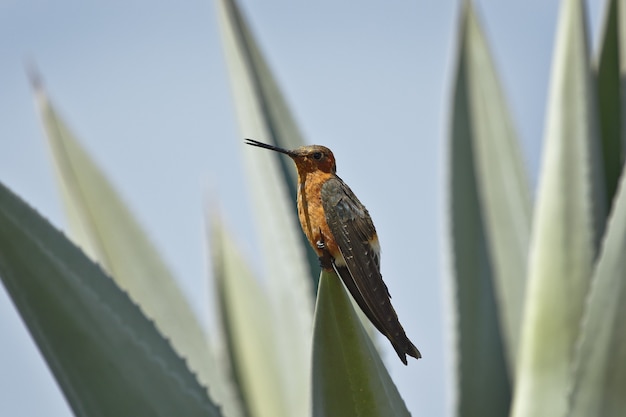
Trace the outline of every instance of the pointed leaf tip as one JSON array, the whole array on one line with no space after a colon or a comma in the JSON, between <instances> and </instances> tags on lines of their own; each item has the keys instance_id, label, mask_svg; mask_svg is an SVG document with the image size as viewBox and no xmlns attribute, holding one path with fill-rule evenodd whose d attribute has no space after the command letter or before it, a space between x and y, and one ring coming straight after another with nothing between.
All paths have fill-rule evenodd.
<instances>
[{"instance_id":1,"label":"pointed leaf tip","mask_svg":"<svg viewBox=\"0 0 626 417\"><path fill-rule=\"evenodd\" d=\"M171 340L173 346L180 355L187 359L204 384L212 387L212 392L219 401L221 397L218 380L213 363L214 359L205 329L196 316L179 285L160 254L121 197L58 113L43 90L34 91L44 128L55 164L72 238L86 253L101 264L113 278L141 307L145 315L153 319L159 330ZM35 70L32 77L38 77Z\"/></svg>"},{"instance_id":2,"label":"pointed leaf tip","mask_svg":"<svg viewBox=\"0 0 626 417\"><path fill-rule=\"evenodd\" d=\"M325 271L321 273L315 316L313 347L313 417L333 415L369 417L394 416L410 416L406 406L355 311L339 277L335 273Z\"/></svg>"},{"instance_id":3,"label":"pointed leaf tip","mask_svg":"<svg viewBox=\"0 0 626 417\"><path fill-rule=\"evenodd\" d=\"M455 354L456 414L464 415L499 416L508 414L511 395L510 377L515 371L516 351L523 297L524 275L531 209L526 175L515 131L491 52L479 18L470 2L465 2L460 16L456 71L453 88L451 124L449 136L449 224L455 328Z\"/></svg>"},{"instance_id":4,"label":"pointed leaf tip","mask_svg":"<svg viewBox=\"0 0 626 417\"><path fill-rule=\"evenodd\" d=\"M586 11L582 1L562 1L555 45L541 169L536 199L528 270L527 301L525 306L512 417L540 416L564 416L567 410L567 387L571 377L572 362L598 248L606 216L603 173L599 145L595 83L590 70L589 41Z\"/></svg>"},{"instance_id":5,"label":"pointed leaf tip","mask_svg":"<svg viewBox=\"0 0 626 417\"><path fill-rule=\"evenodd\" d=\"M33 60L27 59L24 64L26 75L30 83L32 89L36 92L43 91L43 82L42 77L35 62Z\"/></svg>"}]
</instances>

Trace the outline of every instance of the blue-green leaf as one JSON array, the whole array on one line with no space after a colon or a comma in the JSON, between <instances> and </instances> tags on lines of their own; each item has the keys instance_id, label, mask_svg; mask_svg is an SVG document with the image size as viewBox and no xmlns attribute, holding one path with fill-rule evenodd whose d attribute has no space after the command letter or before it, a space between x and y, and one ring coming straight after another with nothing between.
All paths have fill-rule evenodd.
<instances>
[{"instance_id":1,"label":"blue-green leaf","mask_svg":"<svg viewBox=\"0 0 626 417\"><path fill-rule=\"evenodd\" d=\"M266 291L254 277L229 234L218 217L214 214L211 223L211 243L213 274L220 313L221 325L225 338L229 363L240 393L247 415L261 417L288 416L288 398L284 393L288 389L282 385L286 382L276 370L283 366L278 353L277 338L274 332L278 330L273 324L273 312L271 306L271 300Z\"/></svg>"},{"instance_id":2,"label":"blue-green leaf","mask_svg":"<svg viewBox=\"0 0 626 417\"><path fill-rule=\"evenodd\" d=\"M626 57L621 57L626 51L619 48L626 48L625 41L620 39L620 25L624 26L619 17L619 9L624 9L624 5L615 0L610 0L607 4L607 9L604 24L603 37L596 70L596 75L598 90L598 104L599 120L606 187L607 208L611 205L622 169L624 158L624 143L626 139L626 128L622 119L624 114L624 96L621 68ZM626 31L622 29L622 37L626 37Z\"/></svg>"},{"instance_id":3,"label":"blue-green leaf","mask_svg":"<svg viewBox=\"0 0 626 417\"><path fill-rule=\"evenodd\" d=\"M621 182L608 225L606 234L595 270L574 362L574 369L571 384L569 417L618 417L623 415L626 408L626 397L623 390L626 385L626 312L626 219L626 176L622 176Z\"/></svg>"},{"instance_id":4,"label":"blue-green leaf","mask_svg":"<svg viewBox=\"0 0 626 417\"><path fill-rule=\"evenodd\" d=\"M529 266L529 274L520 352L513 407L513 417L564 416L567 409L566 399L575 343L578 336L586 296L606 216L604 172L602 164L596 108L596 89L591 69L585 11L581 0L564 0L562 5L556 41L542 165L535 209Z\"/></svg>"},{"instance_id":5,"label":"blue-green leaf","mask_svg":"<svg viewBox=\"0 0 626 417\"><path fill-rule=\"evenodd\" d=\"M465 416L502 416L508 413L511 395L510 375L513 371L521 315L526 252L524 245L528 238L530 205L526 180L514 132L485 39L472 6L466 1L462 14L454 89L449 151L450 221L455 328L455 387L456 391L455 414Z\"/></svg>"},{"instance_id":6,"label":"blue-green leaf","mask_svg":"<svg viewBox=\"0 0 626 417\"><path fill-rule=\"evenodd\" d=\"M177 415L205 417L221 415L220 410L209 399L205 388L199 384L184 362L174 351L168 342L123 291L75 246L31 208L0 184L0 277L74 412L78 416L169 416Z\"/></svg>"},{"instance_id":7,"label":"blue-green leaf","mask_svg":"<svg viewBox=\"0 0 626 417\"><path fill-rule=\"evenodd\" d=\"M256 139L287 149L294 149L305 144L294 118L264 58L242 13L235 0L219 0L220 18L224 47L229 67L229 73L242 137ZM296 202L297 178L296 171L291 161L278 154L271 154L266 157L277 170L277 178L267 178L265 170L260 171L249 160L246 165L249 169L249 176L252 189L260 191L258 196L255 192L255 205L259 206L276 204L274 200L263 201L264 189L271 186L267 181L275 181L278 186L284 187L292 202ZM317 256L308 243L304 235L298 234L299 246L304 249L306 267L309 271L311 295L314 299L320 269ZM290 209L295 216L295 204ZM290 220L297 224L291 216L284 220ZM264 223L266 217L261 217Z\"/></svg>"},{"instance_id":8,"label":"blue-green leaf","mask_svg":"<svg viewBox=\"0 0 626 417\"><path fill-rule=\"evenodd\" d=\"M532 209L528 180L519 143L508 107L486 39L477 16L472 7L467 5L465 36L463 47L465 79L468 98L468 109L471 132L469 132L474 159L480 211L483 219L494 279L495 293L510 375L514 376L518 348L526 280L526 269L530 236Z\"/></svg>"},{"instance_id":9,"label":"blue-green leaf","mask_svg":"<svg viewBox=\"0 0 626 417\"><path fill-rule=\"evenodd\" d=\"M54 160L73 240L106 270L113 278L141 307L144 312L169 339L179 354L186 359L203 384L212 387L212 394L225 408L231 416L237 416L236 405L226 403L228 383L219 377L208 342L207 334L198 320L175 279L158 252L113 187L83 148L52 105L35 74L33 74L33 85L44 127Z\"/></svg>"},{"instance_id":10,"label":"blue-green leaf","mask_svg":"<svg viewBox=\"0 0 626 417\"><path fill-rule=\"evenodd\" d=\"M313 345L313 417L335 416L350 417L386 417L410 415L405 405L353 307L340 279L335 273L325 271L321 273L316 309ZM412 362L409 366L419 366Z\"/></svg>"},{"instance_id":11,"label":"blue-green leaf","mask_svg":"<svg viewBox=\"0 0 626 417\"><path fill-rule=\"evenodd\" d=\"M293 147L294 143L285 141L299 137L292 120L254 42L239 10L233 0L219 0L218 4L220 24L242 138L240 139L254 206L254 213L259 232L262 253L268 277L268 295L271 299L272 313L272 324L275 329L277 355L281 358L282 364L276 371L282 379L283 394L288 404L285 417L306 415L310 407L310 346L312 327L314 284L316 280L311 262L318 262L307 257L310 248L300 229L297 218L294 181L288 175L295 175L295 169L289 160L281 160L278 154L243 145L243 137L253 138L286 147Z\"/></svg>"},{"instance_id":12,"label":"blue-green leaf","mask_svg":"<svg viewBox=\"0 0 626 417\"><path fill-rule=\"evenodd\" d=\"M621 185L616 189L619 174L622 170L625 125L622 117L624 106L622 79L623 63L626 58L626 8L622 2L610 0L607 4L602 43L597 71L600 119L607 188L607 200L612 209L601 250L595 269L573 365L568 417L584 417L588 416L609 417L621 416L626 408L626 398L623 394L623 388L626 384L626 341L623 330L626 325L626 282L624 278L626 269L626 200L625 177L622 172Z\"/></svg>"}]
</instances>

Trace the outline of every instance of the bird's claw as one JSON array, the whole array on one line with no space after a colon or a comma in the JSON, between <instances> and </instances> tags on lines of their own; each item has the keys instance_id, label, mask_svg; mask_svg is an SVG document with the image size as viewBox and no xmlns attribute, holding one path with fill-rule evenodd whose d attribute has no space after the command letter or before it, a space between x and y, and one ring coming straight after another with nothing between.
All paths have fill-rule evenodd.
<instances>
[{"instance_id":1,"label":"bird's claw","mask_svg":"<svg viewBox=\"0 0 626 417\"><path fill-rule=\"evenodd\" d=\"M323 255L318 258L320 263L320 267L325 270L333 270L333 259L329 252L325 250L324 249L323 254Z\"/></svg>"},{"instance_id":2,"label":"bird's claw","mask_svg":"<svg viewBox=\"0 0 626 417\"><path fill-rule=\"evenodd\" d=\"M320 229L320 239L316 243L317 248L322 251L322 255L318 257L320 264L321 268L325 270L333 270L333 258L327 248L323 239L322 233Z\"/></svg>"}]
</instances>

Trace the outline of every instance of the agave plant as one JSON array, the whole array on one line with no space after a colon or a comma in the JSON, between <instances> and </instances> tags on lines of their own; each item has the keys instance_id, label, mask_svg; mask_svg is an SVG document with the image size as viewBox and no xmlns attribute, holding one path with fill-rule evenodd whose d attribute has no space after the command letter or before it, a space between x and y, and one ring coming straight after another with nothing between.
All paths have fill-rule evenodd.
<instances>
[{"instance_id":1,"label":"agave plant","mask_svg":"<svg viewBox=\"0 0 626 417\"><path fill-rule=\"evenodd\" d=\"M581 1L567 0L561 4L545 133L543 159L532 217L528 181L522 164L515 133L480 25L470 7L466 9L457 69L451 137L451 204L459 354L457 359L459 388L457 410L460 415L564 416L575 415L615 416L624 411L622 396L614 394L624 377L623 337L616 330L626 317L619 305L623 301L624 271L621 256L623 242L624 196L617 185L622 179L624 130L620 120L623 100L619 70L624 54L623 6L614 1L608 3L599 60L591 59L586 11ZM477 341L466 336L478 332L483 336Z\"/></svg>"},{"instance_id":2,"label":"agave plant","mask_svg":"<svg viewBox=\"0 0 626 417\"><path fill-rule=\"evenodd\" d=\"M323 272L299 230L295 214L295 171L273 153L243 151L268 275L265 284L258 279L214 203L207 208L207 227L220 330L209 335L181 291L179 284L121 199L58 113L34 72L31 79L61 185L73 242L66 238L10 190L0 184L0 277L76 415L290 416L402 416L410 414L373 342L337 276ZM617 0L608 1L598 59L591 59L585 11L581 0L562 0L555 50L541 171L534 203L513 123L480 21L470 2L462 4L449 129L448 191L455 352L455 416L618 416L626 407L621 388L626 382L626 357L621 329L625 319L625 274L626 198L622 187L623 144L621 71L626 54L626 11ZM218 1L222 35L242 137L260 138L290 149L305 143L241 12L232 0Z\"/></svg>"},{"instance_id":3,"label":"agave plant","mask_svg":"<svg viewBox=\"0 0 626 417\"><path fill-rule=\"evenodd\" d=\"M269 290L262 288L237 255L230 236L212 211L210 232L215 281L222 327L220 341L213 344L182 294L176 280L125 205L64 122L49 99L36 72L30 76L56 166L73 238L85 253L98 262L102 270L7 189L3 189L5 255L2 264L2 279L76 415L163 415L284 416L331 413L373 415L409 415L405 406L335 274L320 274L316 258L307 255L308 247L297 227L290 190L294 190L293 174L275 158L250 160L251 178L257 181L252 187L257 193L270 272ZM219 4L226 48L229 53L238 108L243 109L242 128L252 136L267 137L284 146L301 143L294 124L234 2L224 1ZM115 378L128 379L113 390L97 390L97 386L116 385ZM314 324L313 307L319 281L319 310ZM125 354L125 348L133 345L144 360ZM42 295L43 281L57 289ZM226 348L224 355L214 350L218 343ZM108 343L92 348L103 335ZM152 373L161 373L162 383L156 376L150 383ZM55 279L40 271L50 270ZM107 287L114 294L103 296ZM81 336L67 339L67 333ZM182 406L185 398L194 400ZM139 382L144 375L148 382Z\"/></svg>"}]
</instances>

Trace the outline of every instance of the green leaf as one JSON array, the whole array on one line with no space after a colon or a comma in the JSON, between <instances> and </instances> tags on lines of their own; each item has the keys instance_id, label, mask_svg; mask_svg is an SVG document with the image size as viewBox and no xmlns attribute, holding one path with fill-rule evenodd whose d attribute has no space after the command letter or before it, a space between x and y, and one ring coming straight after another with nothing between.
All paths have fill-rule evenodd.
<instances>
[{"instance_id":1,"label":"green leaf","mask_svg":"<svg viewBox=\"0 0 626 417\"><path fill-rule=\"evenodd\" d=\"M454 90L449 152L450 210L450 222L454 295L456 375L456 414L464 416L500 416L508 414L511 394L509 373L513 367L519 320L520 301L510 300L516 296L523 299L523 277L525 254L524 242L529 220L528 193L515 137L484 37L471 5L466 1L462 14L456 75ZM486 100L493 100L493 105L487 106Z\"/></svg>"},{"instance_id":2,"label":"green leaf","mask_svg":"<svg viewBox=\"0 0 626 417\"><path fill-rule=\"evenodd\" d=\"M301 134L285 100L235 0L219 0L220 20L231 82L242 136L259 140L287 149L293 149L305 145ZM297 192L297 175L292 161L274 152L266 157L278 168L277 178L267 178L265 169L258 170L250 161L245 165L250 167L249 176L252 190L259 190L255 195L255 204L259 206L275 204L273 200L268 198L264 199L264 190L271 185L266 181L274 181L277 186L286 187L287 194L295 203ZM310 274L312 301L317 289L317 278L320 271L318 258L303 234L299 234L299 244L304 250L305 262ZM297 226L295 205L292 205L289 219ZM266 217L262 217L261 221L266 223ZM249 150L245 154L257 153Z\"/></svg>"},{"instance_id":3,"label":"green leaf","mask_svg":"<svg viewBox=\"0 0 626 417\"><path fill-rule=\"evenodd\" d=\"M626 385L626 336L624 332L626 325L626 282L625 278L626 262L626 179L623 175L594 275L589 296L575 360L574 372L572 380L573 387L570 396L570 417L616 417L623 416L626 405L626 397L623 390Z\"/></svg>"},{"instance_id":4,"label":"green leaf","mask_svg":"<svg viewBox=\"0 0 626 417\"><path fill-rule=\"evenodd\" d=\"M76 416L221 416L219 410L209 399L205 388L199 384L184 362L173 350L169 344L124 292L76 247L31 208L0 184L0 277L64 393Z\"/></svg>"},{"instance_id":5,"label":"green leaf","mask_svg":"<svg viewBox=\"0 0 626 417\"><path fill-rule=\"evenodd\" d=\"M288 416L288 397L282 394L289 389L283 386L285 382L276 370L283 366L281 359L277 355L276 337L270 298L254 277L229 235L224 229L219 218L214 215L211 224L211 244L215 285L220 313L221 325L226 340L229 363L246 409L246 414L261 417Z\"/></svg>"},{"instance_id":6,"label":"green leaf","mask_svg":"<svg viewBox=\"0 0 626 417\"><path fill-rule=\"evenodd\" d=\"M33 84L45 130L54 159L73 238L93 259L97 261L111 274L114 279L141 307L144 313L154 321L158 329L171 340L172 345L180 355L186 359L203 384L210 386L212 395L224 406L231 416L237 415L236 406L225 401L227 385L216 373L213 355L209 347L207 335L195 315L175 279L146 235L111 185L79 143L53 107L35 75L32 76Z\"/></svg>"},{"instance_id":7,"label":"green leaf","mask_svg":"<svg viewBox=\"0 0 626 417\"><path fill-rule=\"evenodd\" d=\"M316 308L313 344L313 417L335 416L385 417L410 415L405 405L354 309L339 277L333 272L323 271L321 275Z\"/></svg>"},{"instance_id":8,"label":"green leaf","mask_svg":"<svg viewBox=\"0 0 626 417\"><path fill-rule=\"evenodd\" d=\"M598 106L604 165L604 172L606 183L607 208L611 205L622 168L624 157L624 144L626 133L622 120L623 108L623 92L621 87L622 83L620 71L620 53L620 38L618 7L624 10L624 5L618 6L618 0L610 0L607 4L607 9L604 24L603 37L596 72L598 91ZM626 37L626 31L622 30L624 34ZM622 39L621 43L626 43Z\"/></svg>"},{"instance_id":9,"label":"green leaf","mask_svg":"<svg viewBox=\"0 0 626 417\"><path fill-rule=\"evenodd\" d=\"M566 399L573 354L598 245L605 221L605 186L601 161L596 109L596 93L590 65L586 19L582 2L578 0L565 0L562 6L557 36L542 166L536 203L529 266L529 277L513 411L513 417L542 416L564 416L567 408Z\"/></svg>"},{"instance_id":10,"label":"green leaf","mask_svg":"<svg viewBox=\"0 0 626 417\"><path fill-rule=\"evenodd\" d=\"M277 355L281 358L282 366L275 370L282 379L283 394L288 402L287 416L304 416L310 409L310 346L313 318L313 296L316 279L311 262L317 263L317 259L308 258L309 245L300 230L296 213L295 186L293 181L286 181L285 169L295 174L294 167L285 167L292 161L279 159L278 154L246 146L241 141L258 229L261 237L261 249L268 273L268 295L271 299L272 313L272 324L275 330ZM241 14L233 1L219 0L218 5L223 41L242 136L257 139L287 147L294 147L286 139L299 137L293 122L250 34Z\"/></svg>"},{"instance_id":11,"label":"green leaf","mask_svg":"<svg viewBox=\"0 0 626 417\"><path fill-rule=\"evenodd\" d=\"M569 400L569 417L591 416L610 417L622 415L626 405L622 390L626 382L626 342L622 330L626 324L626 317L623 306L626 302L626 283L624 279L626 261L623 255L626 249L626 193L624 182L626 178L623 173L620 188L613 201L615 189L622 167L625 132L622 116L624 112L621 68L626 56L626 9L623 4L615 0L607 2L602 44L597 71L600 119L604 156L608 204L614 203L601 250L594 273L574 361Z\"/></svg>"},{"instance_id":12,"label":"green leaf","mask_svg":"<svg viewBox=\"0 0 626 417\"><path fill-rule=\"evenodd\" d=\"M463 45L465 85L459 87L467 89L469 118L471 127L470 138L474 159L480 209L483 219L494 279L495 293L510 375L514 376L518 349L526 279L526 272L532 213L530 190L518 139L508 110L506 101L486 39L477 16L470 3L466 8L466 32Z\"/></svg>"}]
</instances>

